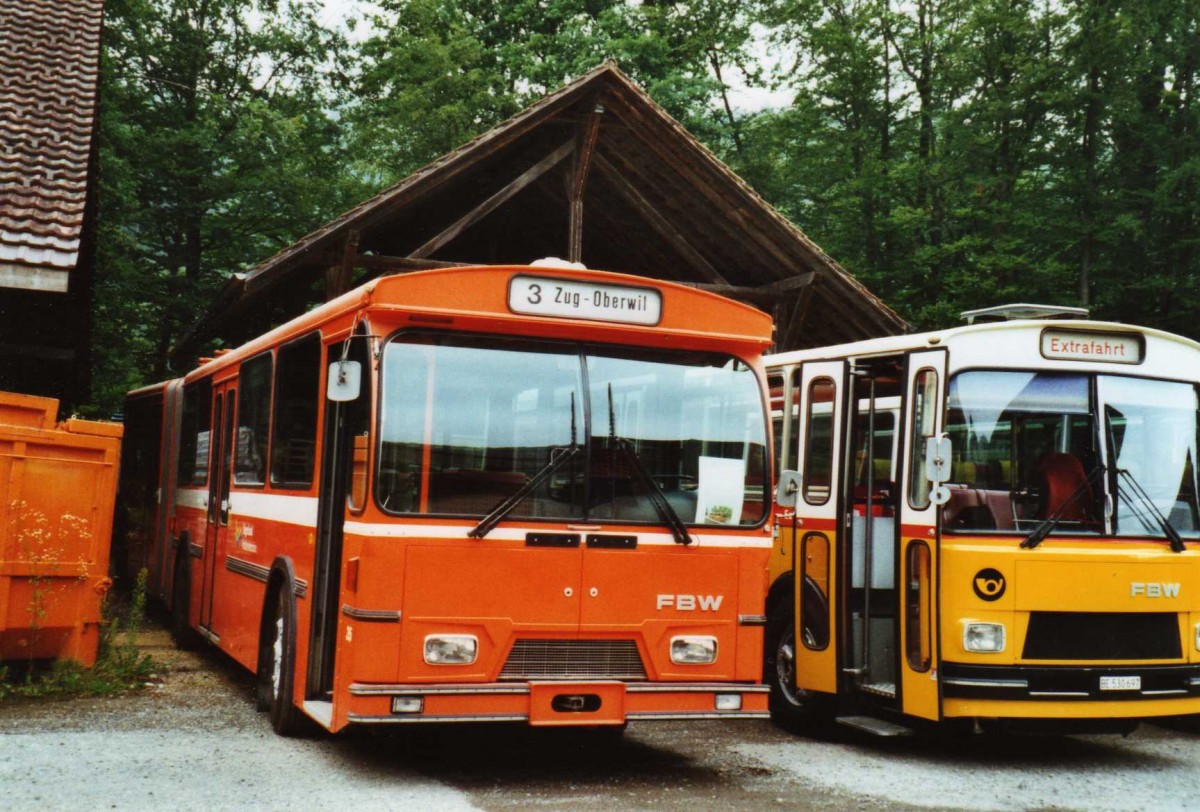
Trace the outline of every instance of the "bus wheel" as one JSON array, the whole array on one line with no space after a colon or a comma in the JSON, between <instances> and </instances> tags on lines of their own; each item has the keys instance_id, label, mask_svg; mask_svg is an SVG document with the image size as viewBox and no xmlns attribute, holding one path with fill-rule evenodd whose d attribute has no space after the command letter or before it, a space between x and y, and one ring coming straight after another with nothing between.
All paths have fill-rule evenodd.
<instances>
[{"instance_id":1,"label":"bus wheel","mask_svg":"<svg viewBox=\"0 0 1200 812\"><path fill-rule=\"evenodd\" d=\"M791 729L812 721L813 717L812 698L796 685L796 646L794 613L786 601L779 601L769 615L766 630L765 662L764 677L770 688L769 703L772 721L782 727Z\"/></svg>"},{"instance_id":2,"label":"bus wheel","mask_svg":"<svg viewBox=\"0 0 1200 812\"><path fill-rule=\"evenodd\" d=\"M183 556L187 555L186 546L177 553L178 561L175 566L172 582L172 596L170 618L170 631L173 641L178 649L185 651L195 650L198 645L198 637L189 625L188 613L190 601L190 574L187 561Z\"/></svg>"},{"instance_id":3,"label":"bus wheel","mask_svg":"<svg viewBox=\"0 0 1200 812\"><path fill-rule=\"evenodd\" d=\"M268 605L263 611L270 612L269 621L265 626L261 645L258 694L260 706L264 702L269 713L273 729L281 736L293 736L300 732L301 726L300 714L293 701L295 649L295 614L294 599L284 584L268 596Z\"/></svg>"}]
</instances>

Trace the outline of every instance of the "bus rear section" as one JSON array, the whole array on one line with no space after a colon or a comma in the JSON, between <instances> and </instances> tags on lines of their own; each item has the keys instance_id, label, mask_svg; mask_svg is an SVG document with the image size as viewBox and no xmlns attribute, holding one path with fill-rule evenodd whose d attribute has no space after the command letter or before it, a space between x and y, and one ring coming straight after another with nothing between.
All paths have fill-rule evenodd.
<instances>
[{"instance_id":1,"label":"bus rear section","mask_svg":"<svg viewBox=\"0 0 1200 812\"><path fill-rule=\"evenodd\" d=\"M293 731L301 712L331 730L357 725L476 721L615 727L637 720L765 717L768 697L760 681L769 531L765 407L759 354L770 340L770 319L754 309L691 289L591 271L518 268L467 268L383 278L206 365L185 380L173 527L183 563L174 594L188 625L258 673L260 701L281 733Z\"/></svg>"},{"instance_id":2,"label":"bus rear section","mask_svg":"<svg viewBox=\"0 0 1200 812\"><path fill-rule=\"evenodd\" d=\"M1198 344L1160 331L1086 321L1014 320L771 357L781 449L777 545L772 561L768 662L776 718L798 722L825 714L876 733L891 734L924 721L1042 732L1127 732L1142 718L1200 714L1200 508L1197 465Z\"/></svg>"}]
</instances>

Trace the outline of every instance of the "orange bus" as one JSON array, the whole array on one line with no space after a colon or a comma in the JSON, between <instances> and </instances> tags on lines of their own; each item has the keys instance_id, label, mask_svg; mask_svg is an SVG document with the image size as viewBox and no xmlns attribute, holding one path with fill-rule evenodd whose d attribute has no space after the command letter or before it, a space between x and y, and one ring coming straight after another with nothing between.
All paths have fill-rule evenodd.
<instances>
[{"instance_id":1,"label":"orange bus","mask_svg":"<svg viewBox=\"0 0 1200 812\"><path fill-rule=\"evenodd\" d=\"M462 721L521 721L532 725L621 726L630 720L766 717L768 696L761 680L766 568L770 545L766 400L761 354L771 340L771 319L753 308L686 286L582 269L521 266L455 268L379 278L201 366L183 378L131 392L125 405L130 440L123 486L127 568L149 567L151 590L170 607L176 634L201 636L257 674L259 706L285 736L309 717L331 732L352 725Z\"/></svg>"}]
</instances>

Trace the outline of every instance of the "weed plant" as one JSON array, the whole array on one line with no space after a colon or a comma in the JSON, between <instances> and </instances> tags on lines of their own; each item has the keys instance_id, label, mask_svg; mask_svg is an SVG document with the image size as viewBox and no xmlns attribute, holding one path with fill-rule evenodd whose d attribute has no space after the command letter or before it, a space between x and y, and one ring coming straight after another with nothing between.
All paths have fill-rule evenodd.
<instances>
[{"instance_id":1,"label":"weed plant","mask_svg":"<svg viewBox=\"0 0 1200 812\"><path fill-rule=\"evenodd\" d=\"M142 688L154 676L161 673L162 667L148 655L138 650L138 637L145 619L147 570L141 569L127 602L119 603L112 592L107 593L102 605L101 634L97 659L92 668L85 668L75 660L35 661L0 663L0 700L22 698L68 698L78 696L112 695Z\"/></svg>"}]
</instances>

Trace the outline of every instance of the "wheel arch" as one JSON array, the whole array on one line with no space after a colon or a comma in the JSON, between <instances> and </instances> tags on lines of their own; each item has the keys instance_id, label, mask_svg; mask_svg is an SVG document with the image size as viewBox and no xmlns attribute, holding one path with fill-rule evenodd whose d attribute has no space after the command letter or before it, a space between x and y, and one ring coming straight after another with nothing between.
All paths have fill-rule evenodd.
<instances>
[{"instance_id":1,"label":"wheel arch","mask_svg":"<svg viewBox=\"0 0 1200 812\"><path fill-rule=\"evenodd\" d=\"M296 580L294 564L289 556L282 555L276 557L269 571L260 615L259 634L259 653L260 667L263 653L263 642L266 638L268 625L274 612L274 602L280 590L287 590L292 597L288 602L291 627L296 629Z\"/></svg>"}]
</instances>

